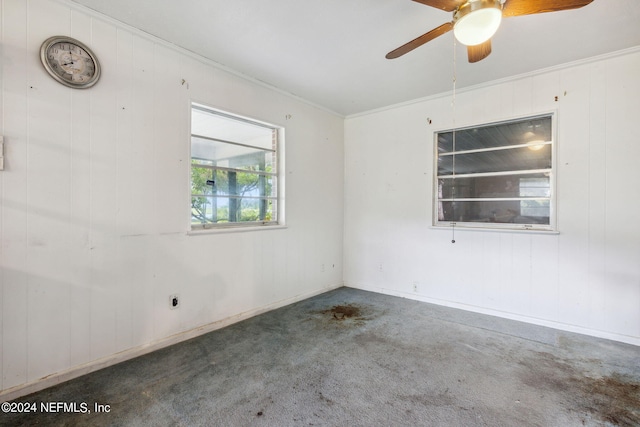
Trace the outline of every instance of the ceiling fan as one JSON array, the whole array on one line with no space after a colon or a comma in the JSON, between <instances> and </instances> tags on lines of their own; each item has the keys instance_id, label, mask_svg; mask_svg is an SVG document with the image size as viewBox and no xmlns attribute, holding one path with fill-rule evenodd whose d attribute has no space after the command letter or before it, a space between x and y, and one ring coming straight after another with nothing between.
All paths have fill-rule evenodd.
<instances>
[{"instance_id":1,"label":"ceiling fan","mask_svg":"<svg viewBox=\"0 0 640 427\"><path fill-rule=\"evenodd\" d=\"M390 52L386 55L386 59L393 59L403 55L453 29L454 35L459 42L467 46L468 60L472 63L477 62L487 57L491 52L491 38L497 30L502 18L582 8L594 0L412 0L419 3L453 13L453 20L438 27L426 33Z\"/></svg>"}]
</instances>

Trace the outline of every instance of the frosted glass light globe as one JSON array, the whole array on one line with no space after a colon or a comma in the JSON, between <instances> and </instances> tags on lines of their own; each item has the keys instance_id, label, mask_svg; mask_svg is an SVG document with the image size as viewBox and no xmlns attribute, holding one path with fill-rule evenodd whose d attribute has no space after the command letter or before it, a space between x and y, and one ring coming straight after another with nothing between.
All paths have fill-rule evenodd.
<instances>
[{"instance_id":1,"label":"frosted glass light globe","mask_svg":"<svg viewBox=\"0 0 640 427\"><path fill-rule=\"evenodd\" d=\"M494 35L501 23L502 13L500 9L491 7L489 8L477 9L463 16L456 21L454 25L454 35L459 42L465 45L471 46L480 44L488 40Z\"/></svg>"}]
</instances>

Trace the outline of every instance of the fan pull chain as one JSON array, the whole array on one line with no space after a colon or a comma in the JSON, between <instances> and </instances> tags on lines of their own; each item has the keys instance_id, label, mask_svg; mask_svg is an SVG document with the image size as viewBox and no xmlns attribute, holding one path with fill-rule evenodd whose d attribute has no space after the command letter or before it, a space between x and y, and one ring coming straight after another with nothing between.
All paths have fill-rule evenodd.
<instances>
[{"instance_id":1,"label":"fan pull chain","mask_svg":"<svg viewBox=\"0 0 640 427\"><path fill-rule=\"evenodd\" d=\"M455 207L456 187L455 183L456 175L456 157L455 153L456 149L456 94L457 72L456 49L457 44L455 36L453 39L453 80L452 103L452 121L453 125L452 136L452 152L453 150L452 160L452 218L451 226L452 234L451 244L456 243L455 236Z\"/></svg>"}]
</instances>

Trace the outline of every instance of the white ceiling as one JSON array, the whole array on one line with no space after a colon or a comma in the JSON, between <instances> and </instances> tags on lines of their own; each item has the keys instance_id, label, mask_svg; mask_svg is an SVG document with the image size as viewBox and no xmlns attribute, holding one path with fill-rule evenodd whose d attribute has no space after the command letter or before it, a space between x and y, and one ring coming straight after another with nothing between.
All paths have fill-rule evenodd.
<instances>
[{"instance_id":1,"label":"white ceiling","mask_svg":"<svg viewBox=\"0 0 640 427\"><path fill-rule=\"evenodd\" d=\"M233 70L345 116L448 91L453 87L454 41L452 31L397 59L385 60L386 53L441 24L451 20L451 14L410 0L141 0L72 0L78 3L207 58ZM464 45L455 46L458 88L477 84L640 45L640 0L596 0L582 9L505 19L493 40L493 54L477 64L468 64Z\"/></svg>"}]
</instances>

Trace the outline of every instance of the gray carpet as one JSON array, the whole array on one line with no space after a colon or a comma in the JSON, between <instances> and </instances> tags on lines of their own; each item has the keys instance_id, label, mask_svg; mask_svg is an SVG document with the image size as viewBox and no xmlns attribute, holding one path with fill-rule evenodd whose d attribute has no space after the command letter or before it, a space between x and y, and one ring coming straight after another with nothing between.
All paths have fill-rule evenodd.
<instances>
[{"instance_id":1,"label":"gray carpet","mask_svg":"<svg viewBox=\"0 0 640 427\"><path fill-rule=\"evenodd\" d=\"M342 288L232 325L223 329L19 399L20 402L53 402L74 403L81 412L86 404L87 413L63 412L26 414L0 414L0 424L14 426L52 425L79 426L544 426L640 426L640 347L623 344L419 302L346 288ZM109 405L109 413L95 413L95 404Z\"/></svg>"}]
</instances>

